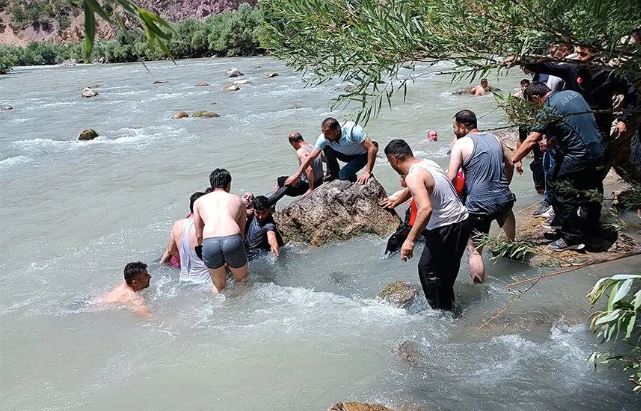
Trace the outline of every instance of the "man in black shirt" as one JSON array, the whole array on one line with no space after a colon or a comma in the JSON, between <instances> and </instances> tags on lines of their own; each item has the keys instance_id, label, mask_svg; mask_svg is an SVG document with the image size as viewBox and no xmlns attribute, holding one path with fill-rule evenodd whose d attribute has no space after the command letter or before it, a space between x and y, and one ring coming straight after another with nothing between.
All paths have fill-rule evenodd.
<instances>
[{"instance_id":1,"label":"man in black shirt","mask_svg":"<svg viewBox=\"0 0 641 411\"><path fill-rule=\"evenodd\" d=\"M245 235L245 243L249 259L254 258L261 254L261 251L271 252L278 256L280 252L280 248L283 244L282 238L271 215L269 200L264 196L257 196L253 201L254 211L253 215L247 223Z\"/></svg>"}]
</instances>

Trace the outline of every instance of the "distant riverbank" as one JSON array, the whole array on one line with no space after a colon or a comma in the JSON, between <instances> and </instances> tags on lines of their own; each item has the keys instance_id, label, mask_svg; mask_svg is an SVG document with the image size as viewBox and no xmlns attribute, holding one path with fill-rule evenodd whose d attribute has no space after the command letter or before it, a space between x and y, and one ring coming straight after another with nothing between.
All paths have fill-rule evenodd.
<instances>
[{"instance_id":1,"label":"distant riverbank","mask_svg":"<svg viewBox=\"0 0 641 411\"><path fill-rule=\"evenodd\" d=\"M214 15L202 21L189 19L175 24L173 36L169 44L172 58L177 59L217 56L254 56L263 53L259 40L259 34L262 17L260 10L251 8L248 4L243 4L236 10ZM160 60L168 58L160 49L149 49L144 33L138 31L120 31L114 40L97 41L90 59L85 57L83 42L64 44L45 42L33 42L26 47L0 46L0 74L6 74L15 66L51 65L60 64L66 61L75 62L88 62L117 63Z\"/></svg>"}]
</instances>

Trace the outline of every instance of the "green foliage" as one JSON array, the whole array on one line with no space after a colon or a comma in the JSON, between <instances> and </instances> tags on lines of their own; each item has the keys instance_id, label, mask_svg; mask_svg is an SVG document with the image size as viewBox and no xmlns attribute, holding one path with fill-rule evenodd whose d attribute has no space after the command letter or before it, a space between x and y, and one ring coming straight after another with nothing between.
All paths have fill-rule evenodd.
<instances>
[{"instance_id":1,"label":"green foliage","mask_svg":"<svg viewBox=\"0 0 641 411\"><path fill-rule=\"evenodd\" d=\"M499 258L508 258L514 260L523 262L527 261L534 251L536 246L533 242L525 240L517 239L510 241L500 237L490 237L489 235L481 233L475 233L472 238L477 248L486 247L490 250L493 255L491 259L493 262Z\"/></svg>"},{"instance_id":2,"label":"green foliage","mask_svg":"<svg viewBox=\"0 0 641 411\"><path fill-rule=\"evenodd\" d=\"M590 327L602 344L608 344L610 349L606 352L594 352L588 360L596 366L600 364L606 364L610 366L618 366L630 372L630 381L635 385L634 392L641 393L641 274L632 275L626 274L620 274L611 277L600 279L586 296L593 307L603 296L607 296L607 304L604 309L594 312L590 318ZM622 347L618 342L622 342L629 348L623 353L617 351Z\"/></svg>"},{"instance_id":3,"label":"green foliage","mask_svg":"<svg viewBox=\"0 0 641 411\"><path fill-rule=\"evenodd\" d=\"M4 0L9 7L10 23L13 29L19 30L29 25L38 25L48 27L54 20L58 22L60 31L66 29L69 25L69 15L72 9L79 7L74 0L42 0L25 2Z\"/></svg>"},{"instance_id":4,"label":"green foliage","mask_svg":"<svg viewBox=\"0 0 641 411\"><path fill-rule=\"evenodd\" d=\"M542 58L549 43L563 41L575 42L596 38L602 58L594 64L601 65L615 57L620 62L617 70L641 77L638 70L641 60L638 46L621 44L620 38L641 26L641 15L638 11L638 3L625 0L602 1L598 0L374 0L263 0L261 5L265 18L265 46L296 69L315 74L309 81L316 84L329 81L336 76L355 85L354 89L339 96L336 104L354 103L360 108L359 119L367 120L378 113L385 103L390 104L392 94L399 90L406 90L407 82L413 79L412 74L402 69L406 62L419 62L430 65L452 60L455 65L454 79L484 77L491 70L506 71L496 56L517 55L516 61L532 61Z\"/></svg>"},{"instance_id":5,"label":"green foliage","mask_svg":"<svg viewBox=\"0 0 641 411\"><path fill-rule=\"evenodd\" d=\"M236 11L229 11L200 21L189 19L173 25L172 35L168 47L171 56L175 58L187 58L209 56L214 53L227 56L254 55L261 51L258 39L258 33L261 22L261 12L244 4ZM0 74L6 74L13 65L32 65L57 64L69 59L88 62L102 59L111 63L158 60L167 56L163 50L156 47L150 47L145 31L135 30L120 30L114 40L95 42L92 46L92 53L89 59L85 54L81 43L63 45L47 42L33 43L24 48L5 46L0 46L0 54L2 60Z\"/></svg>"}]
</instances>

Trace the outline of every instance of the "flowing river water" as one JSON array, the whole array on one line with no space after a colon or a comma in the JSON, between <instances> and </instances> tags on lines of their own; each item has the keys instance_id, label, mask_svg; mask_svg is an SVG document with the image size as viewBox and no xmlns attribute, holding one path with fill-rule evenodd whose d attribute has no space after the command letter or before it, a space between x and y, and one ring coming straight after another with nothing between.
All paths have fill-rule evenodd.
<instances>
[{"instance_id":1,"label":"flowing river water","mask_svg":"<svg viewBox=\"0 0 641 411\"><path fill-rule=\"evenodd\" d=\"M11 104L15 110L0 112L1 245L0 274L0 409L114 409L323 410L336 401L380 402L392 407L419 406L441 409L638 409L639 405L623 372L600 367L595 371L585 360L598 345L585 324L590 311L583 296L601 275L638 269L639 258L595 267L539 283L497 321L479 331L478 326L513 296L503 285L539 272L524 265L504 260L490 266L487 284L472 285L464 262L455 289L462 314L457 319L430 309L421 294L410 311L393 308L374 299L385 284L398 279L418 283L415 258L407 263L381 256L386 239L369 236L316 248L291 243L278 261L266 258L251 265L252 288L246 293L213 298L207 288L180 283L177 271L157 264L173 221L187 214L189 194L206 188L210 170L224 166L233 174L232 192L268 193L275 178L295 170L296 158L285 137L295 128L312 142L318 134L321 120L331 114L344 118L348 112L330 112L330 100L337 95L336 83L307 88L299 75L271 58L193 60L139 64L22 68L0 78L0 104ZM472 108L479 116L481 129L500 125L502 119L493 97L453 96L449 92L463 86L433 72L443 68L418 68L424 74L411 86L405 102L398 100L365 128L383 147L391 138L405 137L419 154L445 165L451 139L450 118L459 109ZM149 263L153 283L143 294L154 316L146 320L126 310L97 310L85 302L121 282L123 265L136 259ZM521 209L537 200L528 174L516 177L512 186ZM378 159L374 174L390 193L398 188L398 178L385 160ZM236 92L225 92L227 68L237 66L251 82ZM173 111L218 111L220 118L174 120ZM520 73L490 82L508 91L519 85ZM78 133L90 126L102 135L91 142L77 142ZM96 84L101 95L90 99L80 98L81 89ZM440 141L428 144L424 138L428 128L438 129ZM279 77L264 78L268 71L278 71ZM201 79L211 85L195 87Z\"/></svg>"}]
</instances>

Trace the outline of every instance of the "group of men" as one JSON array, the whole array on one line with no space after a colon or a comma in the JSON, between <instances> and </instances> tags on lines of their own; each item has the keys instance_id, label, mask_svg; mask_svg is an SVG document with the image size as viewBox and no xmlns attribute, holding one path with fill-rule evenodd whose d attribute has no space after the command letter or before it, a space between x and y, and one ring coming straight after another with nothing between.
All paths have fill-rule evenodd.
<instances>
[{"instance_id":1,"label":"group of men","mask_svg":"<svg viewBox=\"0 0 641 411\"><path fill-rule=\"evenodd\" d=\"M464 250L468 250L470 276L475 283L485 281L485 270L477 234L487 234L494 220L503 228L508 240L514 240L516 225L513 209L515 198L509 187L515 170L522 174L522 158L542 146L544 150L535 154L535 186L546 194L539 215L547 213L554 217L548 226L554 230L545 234L553 250L581 249L588 238L599 236L602 186L609 140L628 132L632 113L639 105L634 87L622 77L613 76L609 70L570 62L568 45L555 45L550 51L550 57L561 61L523 65L525 69L537 75L533 81L522 80L519 96L538 108L536 125L520 130L521 137L515 153L509 155L499 138L490 133L479 131L475 114L468 110L459 111L453 118L452 125L456 140L453 145L447 172L432 160L418 160L405 140L395 138L384 149L391 167L401 176L402 189L382 201L381 206L391 208L411 200L411 218L399 240L401 259L405 261L413 256L416 240L425 239L425 246L418 263L419 277L429 304L435 309L452 310L455 302L453 287ZM226 269L231 271L237 284L247 281L248 253L262 249L278 255L282 240L270 212L277 201L286 195L295 196L305 195L332 178L364 184L372 176L379 145L367 136L363 128L351 122L341 123L330 116L321 123L321 133L314 145L307 143L298 132L289 133L288 140L299 160L299 166L294 174L277 178L275 191L269 197L244 194L242 198L231 193L231 174L222 168L211 172L209 193L194 193L190 198L191 215L174 224L167 249L161 260L166 263L173 256L180 258L181 276L204 281L211 278L215 294L226 287ZM149 286L149 275L139 262L125 268L125 283L106 300L115 301ZM594 49L586 45L576 47L576 58L583 62L593 59ZM612 113L612 97L622 94L620 116ZM428 140L437 141L436 132L430 129ZM490 88L486 82L480 86L485 93ZM327 174L323 170L323 163L327 164Z\"/></svg>"}]
</instances>

